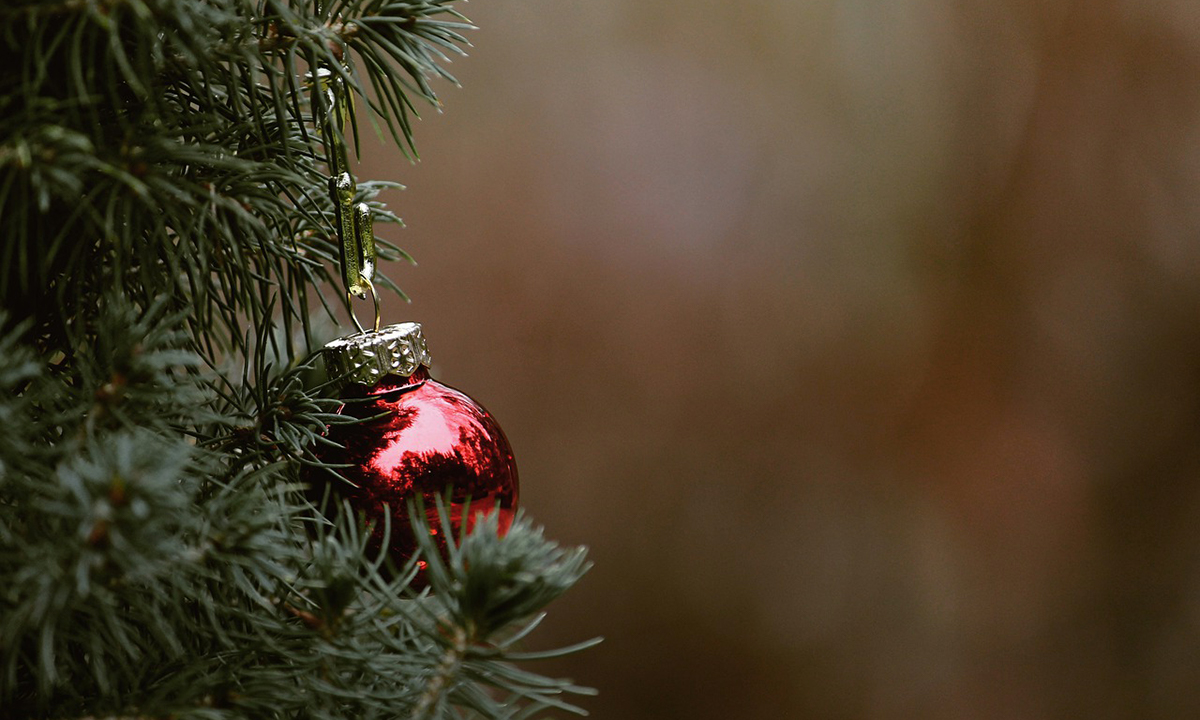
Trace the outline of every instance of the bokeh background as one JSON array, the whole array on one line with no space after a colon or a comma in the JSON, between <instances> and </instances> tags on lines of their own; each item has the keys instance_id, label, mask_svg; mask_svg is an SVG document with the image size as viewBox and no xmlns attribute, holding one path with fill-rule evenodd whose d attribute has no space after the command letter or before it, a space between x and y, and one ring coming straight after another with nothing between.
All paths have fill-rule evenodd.
<instances>
[{"instance_id":1,"label":"bokeh background","mask_svg":"<svg viewBox=\"0 0 1200 720\"><path fill-rule=\"evenodd\" d=\"M415 301L388 305L387 321L422 320L442 379L468 390L499 416L519 456L523 505L562 543L590 545L596 568L556 605L534 644L542 648L603 634L603 646L543 667L602 690L583 704L601 719L990 718L1200 718L1200 42L1200 5L1194 0L658 0L502 0L462 7L478 26L469 55L450 66L464 87L440 86L445 113L428 108L416 129L420 164L372 147L358 175L408 184L388 199L409 226L382 230L420 262L390 270Z\"/></svg>"}]
</instances>

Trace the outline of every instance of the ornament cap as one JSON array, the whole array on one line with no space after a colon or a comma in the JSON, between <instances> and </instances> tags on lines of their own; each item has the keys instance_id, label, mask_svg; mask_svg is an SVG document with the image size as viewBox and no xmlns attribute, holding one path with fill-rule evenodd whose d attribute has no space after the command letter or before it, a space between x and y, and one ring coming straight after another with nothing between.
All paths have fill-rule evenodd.
<instances>
[{"instance_id":1,"label":"ornament cap","mask_svg":"<svg viewBox=\"0 0 1200 720\"><path fill-rule=\"evenodd\" d=\"M374 332L370 331L336 339L326 344L323 349L323 355L329 378L342 386L352 383L373 385L386 375L411 376L421 365L430 366L431 358L419 323L407 322L390 325Z\"/></svg>"}]
</instances>

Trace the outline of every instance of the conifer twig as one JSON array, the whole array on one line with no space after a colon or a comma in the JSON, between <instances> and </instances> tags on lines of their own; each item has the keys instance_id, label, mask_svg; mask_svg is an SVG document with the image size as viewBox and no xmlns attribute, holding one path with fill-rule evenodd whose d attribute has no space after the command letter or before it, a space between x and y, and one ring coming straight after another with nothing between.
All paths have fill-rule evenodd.
<instances>
[{"instance_id":1,"label":"conifer twig","mask_svg":"<svg viewBox=\"0 0 1200 720\"><path fill-rule=\"evenodd\" d=\"M450 682L457 674L469 645L469 633L466 627L456 626L451 630L452 637L435 669L417 703L411 716L411 720L426 720L441 700Z\"/></svg>"}]
</instances>

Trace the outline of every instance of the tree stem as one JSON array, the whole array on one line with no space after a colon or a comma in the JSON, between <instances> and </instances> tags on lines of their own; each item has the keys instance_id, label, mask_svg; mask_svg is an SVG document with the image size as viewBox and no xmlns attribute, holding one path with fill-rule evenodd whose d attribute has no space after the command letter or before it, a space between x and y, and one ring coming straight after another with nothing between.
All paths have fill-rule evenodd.
<instances>
[{"instance_id":1,"label":"tree stem","mask_svg":"<svg viewBox=\"0 0 1200 720\"><path fill-rule=\"evenodd\" d=\"M455 626L453 634L453 641L446 649L433 675L430 679L424 691L411 716L412 720L426 720L439 703L445 693L450 682L456 673L465 655L468 644L468 632L466 628Z\"/></svg>"}]
</instances>

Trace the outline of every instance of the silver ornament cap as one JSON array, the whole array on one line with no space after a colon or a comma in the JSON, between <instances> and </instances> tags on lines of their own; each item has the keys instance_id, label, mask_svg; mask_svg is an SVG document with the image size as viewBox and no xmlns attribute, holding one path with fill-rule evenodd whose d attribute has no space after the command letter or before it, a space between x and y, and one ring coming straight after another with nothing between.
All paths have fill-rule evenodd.
<instances>
[{"instance_id":1,"label":"silver ornament cap","mask_svg":"<svg viewBox=\"0 0 1200 720\"><path fill-rule=\"evenodd\" d=\"M339 384L360 383L371 386L387 375L411 376L421 365L430 366L431 358L419 323L407 322L390 325L377 331L370 331L336 339L326 344L322 351L329 378Z\"/></svg>"}]
</instances>

